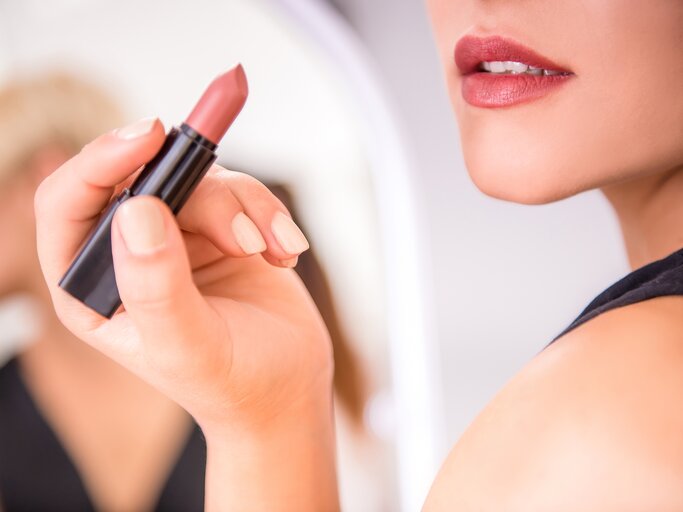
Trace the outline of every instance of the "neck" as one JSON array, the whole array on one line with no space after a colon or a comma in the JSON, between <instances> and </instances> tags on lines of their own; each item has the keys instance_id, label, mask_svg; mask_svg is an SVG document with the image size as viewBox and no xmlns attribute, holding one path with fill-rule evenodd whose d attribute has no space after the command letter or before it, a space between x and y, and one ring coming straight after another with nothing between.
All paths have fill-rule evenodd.
<instances>
[{"instance_id":1,"label":"neck","mask_svg":"<svg viewBox=\"0 0 683 512\"><path fill-rule=\"evenodd\" d=\"M631 267L635 269L653 261L661 259L683 247L683 166L667 172L605 187L602 191L614 209L618 217Z\"/></svg>"}]
</instances>

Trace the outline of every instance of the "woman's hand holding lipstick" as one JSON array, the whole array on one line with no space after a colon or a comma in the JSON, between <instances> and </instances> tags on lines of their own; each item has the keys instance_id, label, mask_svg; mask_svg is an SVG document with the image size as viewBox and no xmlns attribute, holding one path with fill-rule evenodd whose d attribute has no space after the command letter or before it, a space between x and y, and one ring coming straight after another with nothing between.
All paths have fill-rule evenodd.
<instances>
[{"instance_id":1,"label":"woman's hand holding lipstick","mask_svg":"<svg viewBox=\"0 0 683 512\"><path fill-rule=\"evenodd\" d=\"M311 298L294 272L281 267L291 267L309 244L282 204L261 184L249 176L214 167L199 185L176 219L164 203L153 197L138 196L125 201L117 210L111 234L117 284L124 306L110 321L99 316L56 285L99 215L116 192L131 182L138 169L156 154L165 138L161 123L153 118L99 137L45 180L37 192L35 205L40 262L58 315L71 331L171 397L193 415L202 428L208 441L207 510L335 510L337 503L331 399L333 364L328 334Z\"/></svg>"}]
</instances>

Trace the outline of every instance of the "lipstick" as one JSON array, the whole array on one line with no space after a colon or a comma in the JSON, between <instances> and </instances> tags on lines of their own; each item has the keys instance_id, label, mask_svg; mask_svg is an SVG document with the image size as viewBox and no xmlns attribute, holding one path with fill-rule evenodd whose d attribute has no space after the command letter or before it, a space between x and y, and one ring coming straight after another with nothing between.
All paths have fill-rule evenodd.
<instances>
[{"instance_id":1,"label":"lipstick","mask_svg":"<svg viewBox=\"0 0 683 512\"><path fill-rule=\"evenodd\" d=\"M176 215L216 159L215 149L242 109L248 96L248 84L243 68L239 65L233 69L217 77L209 86L185 122L170 130L160 150L144 168L132 184L113 200L87 238L82 248L59 283L61 288L104 317L111 318L121 304L114 273L111 239L111 228L114 214L119 205L131 197L139 195L151 195L162 199Z\"/></svg>"},{"instance_id":2,"label":"lipstick","mask_svg":"<svg viewBox=\"0 0 683 512\"><path fill-rule=\"evenodd\" d=\"M495 36L485 38L468 35L461 38L455 48L455 62L462 76L462 95L465 101L473 106L487 108L497 108L511 106L541 98L568 81L574 74L545 57L511 39Z\"/></svg>"}]
</instances>

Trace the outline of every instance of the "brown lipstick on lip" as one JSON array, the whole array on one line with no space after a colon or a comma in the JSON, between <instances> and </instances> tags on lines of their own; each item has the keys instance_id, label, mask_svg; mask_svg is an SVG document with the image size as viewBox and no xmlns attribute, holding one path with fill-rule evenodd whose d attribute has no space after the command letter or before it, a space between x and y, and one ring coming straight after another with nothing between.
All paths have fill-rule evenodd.
<instances>
[{"instance_id":1,"label":"brown lipstick on lip","mask_svg":"<svg viewBox=\"0 0 683 512\"><path fill-rule=\"evenodd\" d=\"M466 102L476 107L491 108L505 107L527 102L543 97L575 75L569 70L563 68L549 59L540 55L531 49L510 39L499 36L479 37L469 35L461 38L455 48L455 62L462 77L462 95ZM486 69L485 66L498 68L503 64L510 66L512 70Z\"/></svg>"},{"instance_id":2,"label":"brown lipstick on lip","mask_svg":"<svg viewBox=\"0 0 683 512\"><path fill-rule=\"evenodd\" d=\"M139 195L151 195L161 198L177 214L215 160L217 146L244 106L248 95L248 84L243 68L239 65L212 81L184 124L170 130L159 152L144 168L130 187L124 190L110 205L103 214L59 284L67 292L101 315L110 318L122 304L116 284L113 264L111 240L111 228L114 214L119 205L131 197Z\"/></svg>"}]
</instances>

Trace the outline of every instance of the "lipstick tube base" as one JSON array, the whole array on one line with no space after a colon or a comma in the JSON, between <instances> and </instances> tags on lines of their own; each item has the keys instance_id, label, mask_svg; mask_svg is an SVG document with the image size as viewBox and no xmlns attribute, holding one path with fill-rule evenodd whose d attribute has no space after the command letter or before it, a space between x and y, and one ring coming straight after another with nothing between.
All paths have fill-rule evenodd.
<instances>
[{"instance_id":1,"label":"lipstick tube base","mask_svg":"<svg viewBox=\"0 0 683 512\"><path fill-rule=\"evenodd\" d=\"M111 235L111 228L114 215L119 205L131 196L130 190L126 189L111 204L103 215L84 246L59 283L61 288L99 314L107 318L111 318L121 305L121 301L116 283L112 254Z\"/></svg>"},{"instance_id":2,"label":"lipstick tube base","mask_svg":"<svg viewBox=\"0 0 683 512\"><path fill-rule=\"evenodd\" d=\"M114 213L120 204L131 197L139 195L150 195L160 198L169 206L174 214L178 213L217 157L213 150L217 146L186 125L171 130L158 154L149 162L128 189L124 190L105 212L60 282L60 287L87 306L106 318L111 318L120 306L121 302L116 282L113 262L111 240L111 229Z\"/></svg>"}]
</instances>

